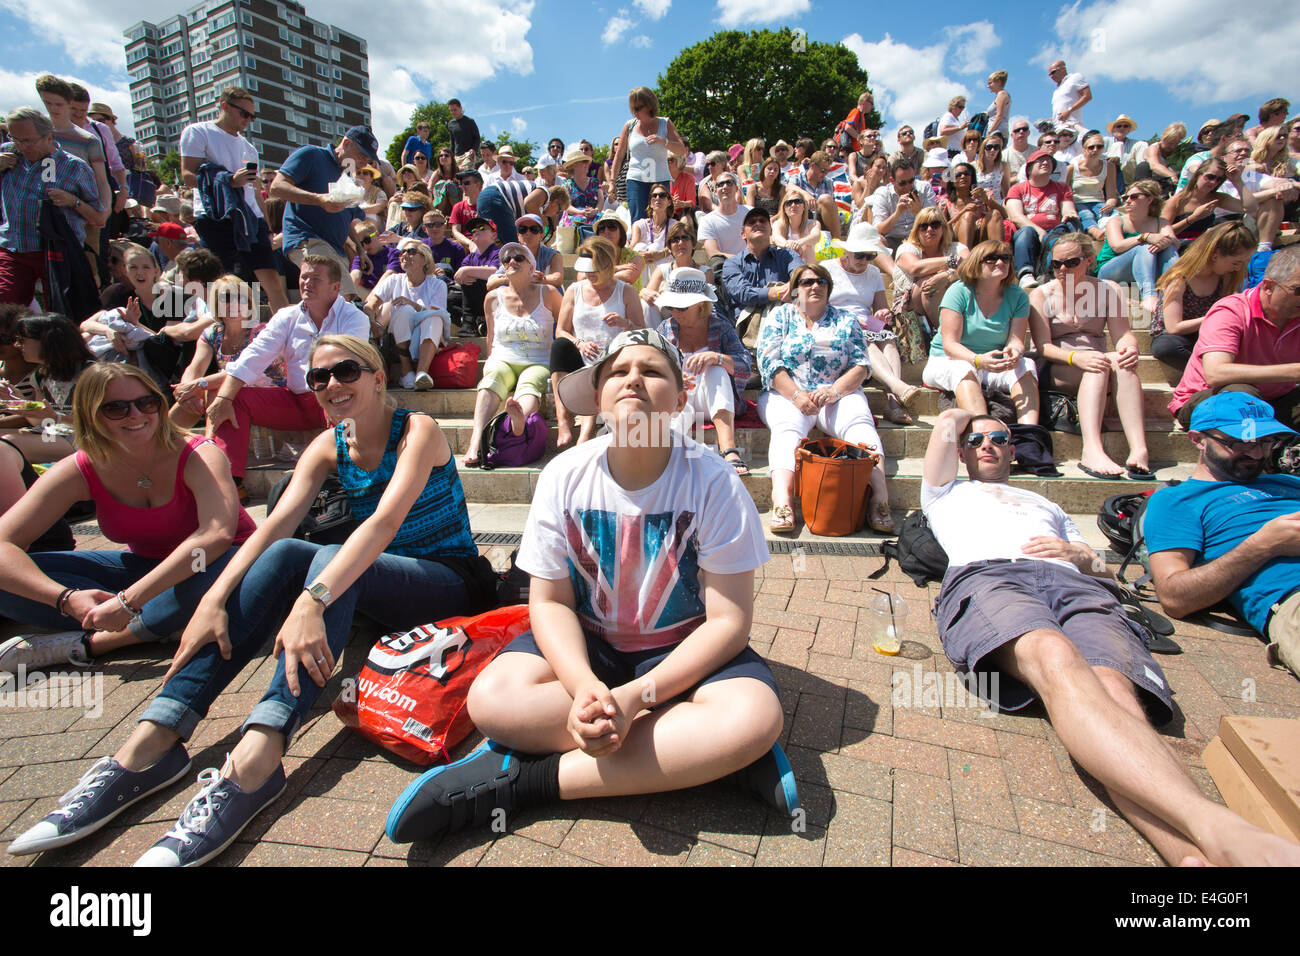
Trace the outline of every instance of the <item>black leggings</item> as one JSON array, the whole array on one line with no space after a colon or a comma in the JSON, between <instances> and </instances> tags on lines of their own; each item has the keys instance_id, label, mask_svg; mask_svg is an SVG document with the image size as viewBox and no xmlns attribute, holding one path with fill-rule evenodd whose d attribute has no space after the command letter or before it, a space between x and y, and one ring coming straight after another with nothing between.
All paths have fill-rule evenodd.
<instances>
[{"instance_id":1,"label":"black leggings","mask_svg":"<svg viewBox=\"0 0 1300 956\"><path fill-rule=\"evenodd\" d=\"M1198 337L1164 332L1156 335L1151 339L1150 346L1151 354L1162 363L1180 371L1184 371L1193 353L1193 351Z\"/></svg>"},{"instance_id":2,"label":"black leggings","mask_svg":"<svg viewBox=\"0 0 1300 956\"><path fill-rule=\"evenodd\" d=\"M554 340L551 350L549 367L552 373L560 373L567 374L582 369L585 363L577 345L570 339L558 335Z\"/></svg>"}]
</instances>

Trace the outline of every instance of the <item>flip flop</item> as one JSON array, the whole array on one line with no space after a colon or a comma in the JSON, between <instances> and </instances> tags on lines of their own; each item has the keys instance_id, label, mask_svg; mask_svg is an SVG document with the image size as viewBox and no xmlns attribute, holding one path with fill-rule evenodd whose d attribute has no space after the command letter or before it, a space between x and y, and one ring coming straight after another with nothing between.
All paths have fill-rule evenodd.
<instances>
[{"instance_id":1,"label":"flip flop","mask_svg":"<svg viewBox=\"0 0 1300 956\"><path fill-rule=\"evenodd\" d=\"M1149 469L1141 469L1135 466L1129 465L1126 468L1127 477L1131 480L1138 481L1156 481L1157 477L1154 471Z\"/></svg>"},{"instance_id":2,"label":"flip flop","mask_svg":"<svg viewBox=\"0 0 1300 956\"><path fill-rule=\"evenodd\" d=\"M749 475L750 471L743 459L743 452L738 448L730 448L719 451L725 461L732 465L739 477L744 477ZM730 455L735 455L736 459L731 459Z\"/></svg>"},{"instance_id":3,"label":"flip flop","mask_svg":"<svg viewBox=\"0 0 1300 956\"><path fill-rule=\"evenodd\" d=\"M1123 473L1106 473L1100 472L1079 464L1078 466L1079 470L1094 478L1105 480L1118 480L1124 477Z\"/></svg>"},{"instance_id":4,"label":"flip flop","mask_svg":"<svg viewBox=\"0 0 1300 956\"><path fill-rule=\"evenodd\" d=\"M774 533L792 533L795 529L795 524L792 506L774 506L769 524L769 530Z\"/></svg>"}]
</instances>

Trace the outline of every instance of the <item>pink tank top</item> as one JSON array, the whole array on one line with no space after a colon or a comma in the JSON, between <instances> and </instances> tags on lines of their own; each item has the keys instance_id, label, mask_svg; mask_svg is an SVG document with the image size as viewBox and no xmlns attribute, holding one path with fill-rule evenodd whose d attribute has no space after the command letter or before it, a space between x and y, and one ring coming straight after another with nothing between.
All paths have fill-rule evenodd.
<instances>
[{"instance_id":1,"label":"pink tank top","mask_svg":"<svg viewBox=\"0 0 1300 956\"><path fill-rule=\"evenodd\" d=\"M195 532L198 526L197 506L194 496L182 477L191 452L209 440L198 435L188 439L180 454L174 481L172 498L164 505L154 508L142 508L124 504L117 500L100 481L88 456L80 450L75 453L75 462L86 481L95 504L101 533L110 540L124 545L133 553L142 557L161 560L169 555L183 541ZM241 544L256 530L256 523L241 506L239 510L234 544Z\"/></svg>"}]
</instances>

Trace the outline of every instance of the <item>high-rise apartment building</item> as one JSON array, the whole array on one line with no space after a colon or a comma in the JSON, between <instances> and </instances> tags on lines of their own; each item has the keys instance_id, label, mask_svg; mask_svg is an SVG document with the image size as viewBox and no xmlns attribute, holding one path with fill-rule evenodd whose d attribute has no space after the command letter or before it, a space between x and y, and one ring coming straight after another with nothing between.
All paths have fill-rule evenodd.
<instances>
[{"instance_id":1,"label":"high-rise apartment building","mask_svg":"<svg viewBox=\"0 0 1300 956\"><path fill-rule=\"evenodd\" d=\"M136 137L149 157L158 158L178 148L180 132L189 123L217 118L221 90L230 85L246 87L256 97L258 117L244 133L258 149L264 165L277 168L295 148L306 144L331 145L352 125L370 125L367 43L358 36L308 18L303 6L291 0L208 0L160 23L141 21L125 31L125 49Z\"/></svg>"}]
</instances>

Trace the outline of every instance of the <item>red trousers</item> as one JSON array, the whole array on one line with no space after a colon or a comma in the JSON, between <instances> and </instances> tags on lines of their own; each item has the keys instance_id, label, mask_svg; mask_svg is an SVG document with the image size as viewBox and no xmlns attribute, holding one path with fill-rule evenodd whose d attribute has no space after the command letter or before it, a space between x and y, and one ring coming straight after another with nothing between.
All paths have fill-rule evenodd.
<instances>
[{"instance_id":1,"label":"red trousers","mask_svg":"<svg viewBox=\"0 0 1300 956\"><path fill-rule=\"evenodd\" d=\"M0 250L0 303L17 303L25 306L32 302L37 282L45 280L46 256L44 251L17 253L6 250Z\"/></svg>"},{"instance_id":2,"label":"red trousers","mask_svg":"<svg viewBox=\"0 0 1300 956\"><path fill-rule=\"evenodd\" d=\"M217 431L216 436L225 446L234 477L241 477L245 474L250 441L250 425L258 425L277 430L292 431L322 428L328 423L323 410L312 392L296 394L284 388L272 387L243 387L233 401L236 422L224 422Z\"/></svg>"}]
</instances>

